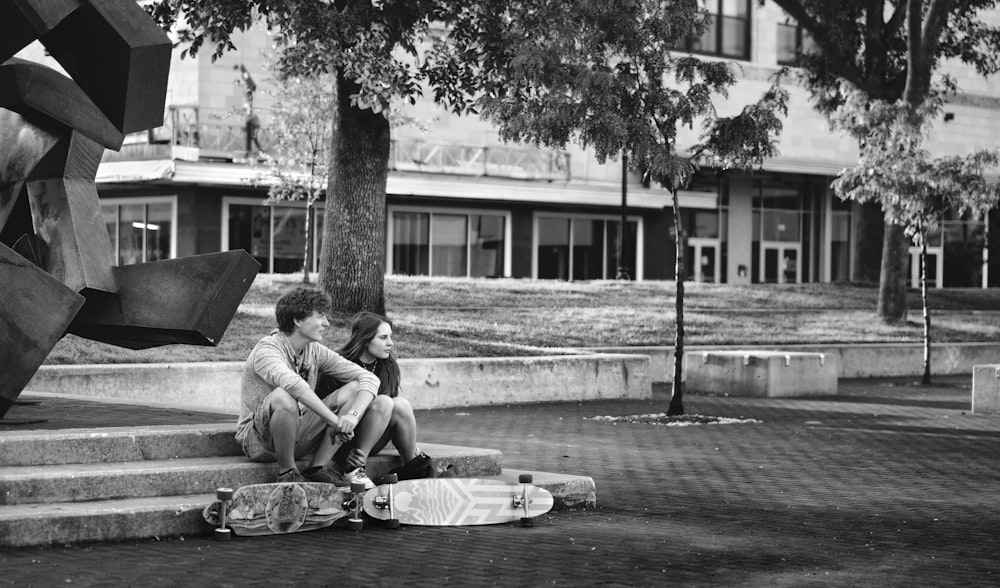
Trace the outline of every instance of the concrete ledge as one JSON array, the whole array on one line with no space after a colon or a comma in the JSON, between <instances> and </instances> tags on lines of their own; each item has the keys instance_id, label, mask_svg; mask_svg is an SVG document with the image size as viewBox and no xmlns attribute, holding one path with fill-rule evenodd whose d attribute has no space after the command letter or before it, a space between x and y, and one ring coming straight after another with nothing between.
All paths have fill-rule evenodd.
<instances>
[{"instance_id":1,"label":"concrete ledge","mask_svg":"<svg viewBox=\"0 0 1000 588\"><path fill-rule=\"evenodd\" d=\"M828 359L825 354L766 350L712 350L685 354L686 389L693 393L733 396L768 397L798 397L836 394L838 369L836 357Z\"/></svg>"},{"instance_id":2,"label":"concrete ledge","mask_svg":"<svg viewBox=\"0 0 1000 588\"><path fill-rule=\"evenodd\" d=\"M972 412L976 414L1000 415L1000 364L992 364L988 365L976 365L973 370L972 393Z\"/></svg>"},{"instance_id":3,"label":"concrete ledge","mask_svg":"<svg viewBox=\"0 0 1000 588\"><path fill-rule=\"evenodd\" d=\"M531 357L435 359L400 359L403 393L417 409L617 398L649 398L652 394L648 355L643 354L592 354ZM119 364L42 366L25 390L122 401L143 405L165 406L238 415L240 405L239 388L243 362L178 364Z\"/></svg>"},{"instance_id":4,"label":"concrete ledge","mask_svg":"<svg viewBox=\"0 0 1000 588\"><path fill-rule=\"evenodd\" d=\"M923 343L847 343L842 344L788 345L776 345L765 347L769 350L821 353L829 357L839 357L839 378L861 378L918 376L923 373ZM933 343L931 350L931 370L934 375L954 375L971 374L974 366L994 362L1000 355L1000 343ZM601 353L647 354L650 358L649 371L653 382L672 382L674 369L674 348L669 346L582 348L580 352ZM692 345L685 347L685 354L708 350L731 349L754 349L747 346L704 346Z\"/></svg>"}]
</instances>

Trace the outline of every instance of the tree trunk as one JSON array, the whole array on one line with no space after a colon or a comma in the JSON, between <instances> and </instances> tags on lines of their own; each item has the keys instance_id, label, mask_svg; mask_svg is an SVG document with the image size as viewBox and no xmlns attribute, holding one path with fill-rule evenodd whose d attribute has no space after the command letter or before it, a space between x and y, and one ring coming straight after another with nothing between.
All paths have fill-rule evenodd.
<instances>
[{"instance_id":1,"label":"tree trunk","mask_svg":"<svg viewBox=\"0 0 1000 588\"><path fill-rule=\"evenodd\" d=\"M924 329L924 370L922 382L925 386L931 384L931 322L928 301L928 294L926 274L926 264L927 250L926 239L921 240L920 267L920 276Z\"/></svg>"},{"instance_id":2,"label":"tree trunk","mask_svg":"<svg viewBox=\"0 0 1000 588\"><path fill-rule=\"evenodd\" d=\"M617 246L618 265L616 273L616 279L623 280L630 280L631 276L626 258L627 252L626 244L627 234L627 182L628 158L627 154L623 153L622 158L621 196L620 217Z\"/></svg>"},{"instance_id":3,"label":"tree trunk","mask_svg":"<svg viewBox=\"0 0 1000 588\"><path fill-rule=\"evenodd\" d=\"M881 263L881 255L874 252L881 252L884 235L884 214L878 204L872 203L854 204L852 212L852 230L854 245L854 253L851 268L851 280L855 282L874 284L878 283L880 279Z\"/></svg>"},{"instance_id":4,"label":"tree trunk","mask_svg":"<svg viewBox=\"0 0 1000 588\"><path fill-rule=\"evenodd\" d=\"M319 281L321 288L333 298L333 314L349 316L366 309L384 315L385 234L385 200L390 142L390 126L384 115L350 106L350 96L358 90L358 85L337 74L338 109L333 128L330 171Z\"/></svg>"},{"instance_id":5,"label":"tree trunk","mask_svg":"<svg viewBox=\"0 0 1000 588\"><path fill-rule=\"evenodd\" d=\"M907 315L907 286L905 261L908 257L908 241L901 226L886 222L884 231L879 292L877 311L877 316L884 322L890 324L905 322Z\"/></svg>"},{"instance_id":6,"label":"tree trunk","mask_svg":"<svg viewBox=\"0 0 1000 588\"><path fill-rule=\"evenodd\" d=\"M675 230L675 272L676 292L675 303L676 321L674 367L671 399L668 408L668 416L683 415L683 378L684 328L683 310L684 288L684 235L680 212L678 196L678 189L672 189L674 226Z\"/></svg>"}]
</instances>

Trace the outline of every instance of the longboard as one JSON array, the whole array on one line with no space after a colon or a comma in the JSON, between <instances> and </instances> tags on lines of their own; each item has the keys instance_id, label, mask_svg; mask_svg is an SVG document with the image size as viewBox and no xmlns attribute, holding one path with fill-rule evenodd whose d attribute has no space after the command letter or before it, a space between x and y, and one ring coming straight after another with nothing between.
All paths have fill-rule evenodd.
<instances>
[{"instance_id":1,"label":"longboard","mask_svg":"<svg viewBox=\"0 0 1000 588\"><path fill-rule=\"evenodd\" d=\"M349 488L342 488L326 483L303 482L299 483L279 483L246 485L235 490L219 489L218 499L204 508L203 515L205 521L216 528L216 535L228 535L227 528L239 536L254 536L308 531L331 526L339 519L352 515L352 501L357 502L356 494Z\"/></svg>"},{"instance_id":2,"label":"longboard","mask_svg":"<svg viewBox=\"0 0 1000 588\"><path fill-rule=\"evenodd\" d=\"M530 475L522 475L520 484L500 480L469 478L438 478L409 480L381 485L365 493L363 503L364 512L374 518L388 522L392 526L399 524L441 526L480 525L515 522L520 520L523 525L530 526L532 518L548 512L553 507L553 498L550 492L530 484Z\"/></svg>"}]
</instances>

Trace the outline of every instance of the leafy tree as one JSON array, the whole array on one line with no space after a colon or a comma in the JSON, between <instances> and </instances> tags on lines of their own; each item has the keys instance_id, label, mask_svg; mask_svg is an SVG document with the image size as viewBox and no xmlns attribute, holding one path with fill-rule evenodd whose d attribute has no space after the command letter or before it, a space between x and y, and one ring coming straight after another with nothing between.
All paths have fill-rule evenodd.
<instances>
[{"instance_id":1,"label":"leafy tree","mask_svg":"<svg viewBox=\"0 0 1000 588\"><path fill-rule=\"evenodd\" d=\"M819 0L772 0L808 32L816 48L798 58L797 64L804 67L806 83L820 112L831 117L849 97L842 82L846 82L869 100L892 104L902 100L915 113L935 92L935 74L944 60L954 59L972 66L984 76L1000 71L1000 28L981 21L981 12L998 7L998 0L845 0L838 2ZM886 322L906 320L906 275L907 242L903 226L894 221L884 209L883 242L877 315ZM868 128L859 116L856 128L847 121L847 131L862 141Z\"/></svg>"},{"instance_id":2,"label":"leafy tree","mask_svg":"<svg viewBox=\"0 0 1000 588\"><path fill-rule=\"evenodd\" d=\"M775 137L782 127L778 114L785 112L787 95L775 82L758 102L739 109L730 104L716 106L736 81L732 64L675 54L673 50L686 36L702 34L709 16L694 1L667 3L651 0L574 0L554 2L528 1L485 2L466 5L431 51L429 77L439 92L437 97L460 112L481 112L497 124L503 139L563 147L572 139L592 148L601 162L623 153L629 164L669 190L672 195L676 243L676 343L671 414L683 414L683 381L681 375L684 346L684 233L678 207L678 191L687 187L700 164L708 164L721 169L759 165L775 153ZM700 124L700 138L685 145L682 131ZM466 86L453 80L477 79L481 91L469 96ZM722 107L736 112L724 117Z\"/></svg>"},{"instance_id":3,"label":"leafy tree","mask_svg":"<svg viewBox=\"0 0 1000 588\"><path fill-rule=\"evenodd\" d=\"M277 82L269 91L274 97L269 130L273 143L270 147L268 171L261 180L271 180L268 203L283 201L304 201L306 205L305 232L305 243L303 255L303 282L310 283L309 270L312 253L314 205L326 189L329 175L329 148L331 141L331 129L335 108L332 77L327 73L316 76L279 75Z\"/></svg>"},{"instance_id":4,"label":"leafy tree","mask_svg":"<svg viewBox=\"0 0 1000 588\"><path fill-rule=\"evenodd\" d=\"M331 128L332 144L319 283L333 297L335 313L352 314L363 309L384 312L385 233L385 194L390 146L390 125L387 113L394 100L415 101L421 94L420 43L429 36L430 26L447 4L462 4L461 0L281 0L156 0L147 8L162 27L176 32L187 53L195 54L207 42L214 45L214 58L234 48L231 38L233 31L246 30L262 19L273 32L276 44L282 49L280 68L285 75L311 75L328 71L335 80L332 90L337 106Z\"/></svg>"},{"instance_id":5,"label":"leafy tree","mask_svg":"<svg viewBox=\"0 0 1000 588\"><path fill-rule=\"evenodd\" d=\"M920 276L924 329L924 384L931 384L931 323L926 276L927 235L937 228L942 217L949 212L957 216L983 215L1000 200L1000 185L987 183L983 170L1000 165L1000 150L978 150L968 155L932 158L923 147L928 121L934 119L942 109L945 93L937 90L916 109L903 100L892 103L870 100L861 92L845 87L842 94L847 98L833 115L835 121L849 120L851 125L867 132L858 164L840 174L833 184L834 190L843 198L863 202L876 202L880 204L888 221L900 226L913 243L920 248Z\"/></svg>"}]
</instances>

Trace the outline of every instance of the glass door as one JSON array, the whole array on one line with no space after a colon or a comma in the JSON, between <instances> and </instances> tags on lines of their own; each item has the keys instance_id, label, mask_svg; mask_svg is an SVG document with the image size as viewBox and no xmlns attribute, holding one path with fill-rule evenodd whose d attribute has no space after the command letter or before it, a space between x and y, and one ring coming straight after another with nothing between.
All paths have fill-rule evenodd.
<instances>
[{"instance_id":1,"label":"glass door","mask_svg":"<svg viewBox=\"0 0 1000 588\"><path fill-rule=\"evenodd\" d=\"M720 239L689 238L686 252L686 258L687 280L699 283L720 283L720 266L719 259L720 249Z\"/></svg>"},{"instance_id":2,"label":"glass door","mask_svg":"<svg viewBox=\"0 0 1000 588\"><path fill-rule=\"evenodd\" d=\"M760 243L764 262L760 266L759 280L764 283L801 283L800 269L801 247L799 243L777 242L765 242Z\"/></svg>"}]
</instances>

